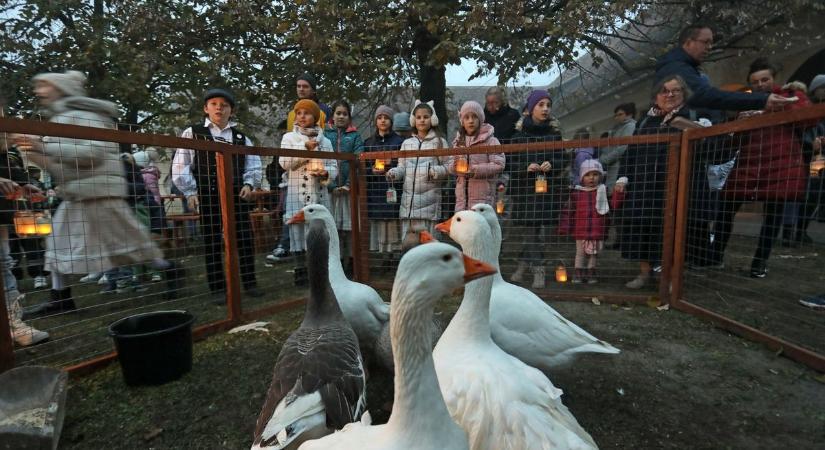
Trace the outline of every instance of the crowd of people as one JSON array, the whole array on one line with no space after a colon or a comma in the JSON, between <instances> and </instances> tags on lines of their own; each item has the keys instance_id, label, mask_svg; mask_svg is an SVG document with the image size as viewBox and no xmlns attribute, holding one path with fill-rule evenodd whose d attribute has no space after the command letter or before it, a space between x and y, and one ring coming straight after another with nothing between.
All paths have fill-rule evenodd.
<instances>
[{"instance_id":1,"label":"crowd of people","mask_svg":"<svg viewBox=\"0 0 825 450\"><path fill-rule=\"evenodd\" d=\"M280 148L316 151L317 158L282 156L265 168L256 154L234 156L231 193L220 193L215 153L176 149L169 176L173 189L185 197L184 209L199 212L208 286L218 303L225 302L221 213L223 196L232 197L244 294L254 297L264 295L257 287L250 221L253 193L261 188L264 175L281 196L283 231L278 246L266 257L270 263L301 255L306 249L304 224L288 222L304 205L320 203L334 214L345 264L351 268L351 186L349 162L324 156L336 153L453 149L451 156L411 156L387 160L366 158L366 190L370 233L369 250L386 256L400 250L405 235L433 228L445 216L480 203L502 206L503 192L507 192L506 216L518 232L510 235L511 255L517 266L510 278L544 288L549 262L546 252L551 235L568 235L576 242L573 283L598 283L597 256L604 251L610 228L616 229L615 247L624 259L638 263L639 273L625 285L634 290L648 285L661 259L668 144L642 144L550 150L532 144L526 151L497 152L492 148L501 144L530 144L561 141L562 125L553 115L553 99L547 90L531 91L520 111L509 104L504 88L489 88L483 102L467 101L460 107L456 136L450 143L442 133L433 103L416 101L409 113L378 105L372 117L372 132L366 140L353 124L352 106L342 99L328 106L318 99L316 78L307 73L295 80L298 99L289 112ZM113 290L126 288L138 267L148 265L156 281L164 272L172 283L182 276L174 263L165 258L154 235L164 226L156 155L149 151L121 155L117 144L100 141L14 134L1 142L5 156L0 188L5 196L47 197L54 229L42 249L39 242L21 253L32 259L43 253L43 267L32 272L38 287L48 286L45 275L50 272L51 300L29 308L24 316L14 275L8 216L0 227L6 298L15 341L25 347L49 337L23 322L29 317L69 312L76 308L65 275L105 276ZM808 164L822 155L825 122L779 125L701 144L694 153L686 258L692 267L722 267L734 216L743 202L762 201L763 221L750 272L754 278L765 278L772 245L785 225L785 240L807 241L806 229L823 200L821 182L809 177ZM753 62L747 75L750 92L730 92L715 88L699 67L713 46L713 30L698 24L683 30L678 45L659 59L649 105L638 115L635 103L621 103L613 109L615 125L601 137L673 133L723 122L732 110L740 118L773 111L786 111L825 101L825 75L781 85L775 67L763 57ZM81 72L44 73L34 78L34 92L43 113L52 122L115 129L117 110L112 103L87 97ZM187 128L181 137L252 146L252 142L233 119L237 101L229 89L213 88L202 97L204 120ZM38 185L40 167L48 174L49 186ZM578 130L574 137L588 139L590 130ZM20 154L37 166L25 170ZM806 306L825 307L821 298Z\"/></svg>"}]
</instances>

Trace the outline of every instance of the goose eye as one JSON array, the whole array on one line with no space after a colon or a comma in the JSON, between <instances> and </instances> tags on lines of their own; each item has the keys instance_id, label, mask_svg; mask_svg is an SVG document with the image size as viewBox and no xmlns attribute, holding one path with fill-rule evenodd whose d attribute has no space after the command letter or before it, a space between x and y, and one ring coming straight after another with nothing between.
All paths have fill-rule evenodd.
<instances>
[{"instance_id":1,"label":"goose eye","mask_svg":"<svg viewBox=\"0 0 825 450\"><path fill-rule=\"evenodd\" d=\"M442 258L443 261L448 262L452 259L452 256L448 254L446 256L445 254Z\"/></svg>"},{"instance_id":2,"label":"goose eye","mask_svg":"<svg viewBox=\"0 0 825 450\"><path fill-rule=\"evenodd\" d=\"M461 220L460 216L459 218L456 218L456 219L459 223Z\"/></svg>"},{"instance_id":3,"label":"goose eye","mask_svg":"<svg viewBox=\"0 0 825 450\"><path fill-rule=\"evenodd\" d=\"M309 209L308 211L309 213L313 213L314 211L314 209Z\"/></svg>"}]
</instances>

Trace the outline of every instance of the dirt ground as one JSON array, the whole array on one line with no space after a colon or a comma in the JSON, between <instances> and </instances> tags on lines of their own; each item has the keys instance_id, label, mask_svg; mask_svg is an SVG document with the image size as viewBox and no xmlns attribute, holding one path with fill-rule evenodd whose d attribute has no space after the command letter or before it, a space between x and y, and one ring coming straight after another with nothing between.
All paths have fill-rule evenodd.
<instances>
[{"instance_id":1,"label":"dirt ground","mask_svg":"<svg viewBox=\"0 0 825 450\"><path fill-rule=\"evenodd\" d=\"M763 347L728 334L698 319L676 311L659 311L642 305L626 306L565 302L553 304L562 314L623 350L619 356L584 356L573 365L550 374L555 384L564 390L564 402L602 448L631 449L685 448L698 449L825 449L825 377L769 351ZM91 376L73 381L68 394L66 418L60 448L248 448L281 343L298 324L304 311L292 310L268 319L270 333L219 334L195 345L193 371L180 380L158 387L130 388L124 385L117 363ZM390 376L373 368L369 382L369 405L376 422L386 421L388 400L392 400L392 382ZM441 306L446 312L454 311L458 301L452 298Z\"/></svg>"}]
</instances>

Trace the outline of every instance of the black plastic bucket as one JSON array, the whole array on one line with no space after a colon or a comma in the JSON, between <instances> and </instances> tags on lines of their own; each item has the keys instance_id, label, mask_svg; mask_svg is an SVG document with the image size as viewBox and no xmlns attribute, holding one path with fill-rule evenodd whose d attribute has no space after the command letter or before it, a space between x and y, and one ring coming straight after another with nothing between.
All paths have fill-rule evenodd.
<instances>
[{"instance_id":1,"label":"black plastic bucket","mask_svg":"<svg viewBox=\"0 0 825 450\"><path fill-rule=\"evenodd\" d=\"M109 325L109 333L113 339L126 384L131 386L146 385L157 385L178 379L192 369L192 325L196 317L186 311L175 310L171 311L158 311L128 316Z\"/></svg>"}]
</instances>

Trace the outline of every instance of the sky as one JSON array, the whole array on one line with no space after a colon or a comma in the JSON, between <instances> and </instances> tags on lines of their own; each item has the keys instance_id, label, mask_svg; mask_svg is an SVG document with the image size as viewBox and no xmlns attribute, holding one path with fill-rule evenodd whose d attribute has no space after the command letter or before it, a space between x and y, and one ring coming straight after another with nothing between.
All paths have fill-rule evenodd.
<instances>
[{"instance_id":1,"label":"sky","mask_svg":"<svg viewBox=\"0 0 825 450\"><path fill-rule=\"evenodd\" d=\"M476 64L474 60L463 59L461 65L451 65L447 66L446 75L446 82L447 86L491 86L496 85L497 75L493 74L477 78L469 82L468 79L476 70ZM517 85L546 86L554 79L558 76L558 71L550 71L552 72L534 73L515 81Z\"/></svg>"}]
</instances>

